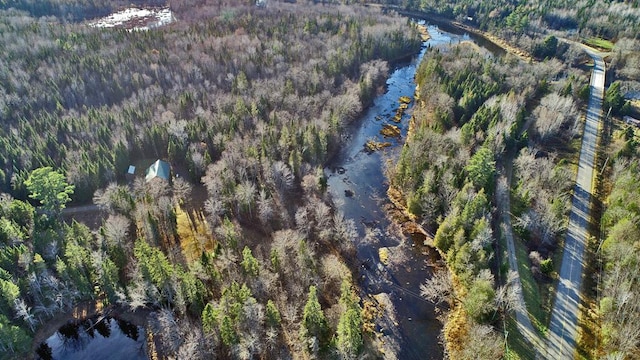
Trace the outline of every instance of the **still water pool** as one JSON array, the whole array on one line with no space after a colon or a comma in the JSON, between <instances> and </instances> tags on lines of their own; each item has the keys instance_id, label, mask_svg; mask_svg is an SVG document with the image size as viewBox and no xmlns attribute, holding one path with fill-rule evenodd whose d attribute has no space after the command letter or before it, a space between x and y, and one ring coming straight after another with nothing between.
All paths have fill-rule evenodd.
<instances>
[{"instance_id":1,"label":"still water pool","mask_svg":"<svg viewBox=\"0 0 640 360\"><path fill-rule=\"evenodd\" d=\"M62 360L116 360L120 359L135 360L147 360L146 343L143 328L115 318L104 318L99 321L96 317L78 322L66 324L39 346L36 352L39 358L45 360L51 359Z\"/></svg>"}]
</instances>

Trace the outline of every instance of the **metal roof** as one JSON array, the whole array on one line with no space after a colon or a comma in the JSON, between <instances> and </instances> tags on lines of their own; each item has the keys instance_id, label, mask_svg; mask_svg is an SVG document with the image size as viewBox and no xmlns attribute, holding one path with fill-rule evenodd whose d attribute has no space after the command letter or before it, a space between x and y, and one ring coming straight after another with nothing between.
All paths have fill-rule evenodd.
<instances>
[{"instance_id":1,"label":"metal roof","mask_svg":"<svg viewBox=\"0 0 640 360\"><path fill-rule=\"evenodd\" d=\"M145 179L147 182L154 178L159 177L168 181L170 177L170 164L162 160L157 160L147 169Z\"/></svg>"}]
</instances>

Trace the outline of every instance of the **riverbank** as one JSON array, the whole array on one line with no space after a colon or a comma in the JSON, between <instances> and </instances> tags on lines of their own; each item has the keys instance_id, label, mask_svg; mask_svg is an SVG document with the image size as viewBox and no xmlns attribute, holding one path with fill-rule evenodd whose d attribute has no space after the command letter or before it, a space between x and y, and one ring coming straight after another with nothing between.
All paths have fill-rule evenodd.
<instances>
[{"instance_id":1,"label":"riverbank","mask_svg":"<svg viewBox=\"0 0 640 360\"><path fill-rule=\"evenodd\" d=\"M460 22L451 21L450 24L461 29L475 34L483 37L489 41L500 47L509 53L517 56L524 61L528 62L535 61L532 55L526 51L522 49L512 45L505 40L485 31L483 31L465 24L459 23Z\"/></svg>"},{"instance_id":2,"label":"riverbank","mask_svg":"<svg viewBox=\"0 0 640 360\"><path fill-rule=\"evenodd\" d=\"M505 40L488 32L479 29L469 25L446 18L434 13L402 9L396 6L385 6L378 4L370 4L367 6L377 7L383 10L390 10L405 16L424 19L437 25L445 25L454 27L481 37L487 41L502 49L506 52L514 55L525 61L536 61L528 51L517 47L509 43Z\"/></svg>"},{"instance_id":3,"label":"riverbank","mask_svg":"<svg viewBox=\"0 0 640 360\"><path fill-rule=\"evenodd\" d=\"M380 320L377 333L385 344L396 343L388 352L385 348L385 358L397 358L406 360L442 359L444 355L443 340L439 335L443 333L442 313L446 306L420 296L421 286L431 277L434 271L445 266L441 255L432 245L433 235L409 214L403 201L396 202L388 194L389 181L385 175L388 166L392 166L408 135L412 113L417 102L404 98L414 96L416 89L414 81L417 65L430 49L441 49L446 53L446 49L457 44L470 47L477 39L461 31L451 32L427 22L430 39L426 41L419 56L405 66L395 68L387 81L386 92L375 99L372 106L364 113L364 117L354 122L346 141L340 152L325 168L328 192L334 200L337 210L343 213L346 218L354 220L359 234L355 260L360 264L359 281L363 297L385 295L393 306L395 322ZM400 133L399 137L384 139L380 132L388 124L396 124ZM370 152L363 145L381 140L391 143L384 150ZM481 48L497 56L505 54L500 48L498 54L484 47L483 42ZM408 107L396 118L403 103L408 103Z\"/></svg>"}]
</instances>

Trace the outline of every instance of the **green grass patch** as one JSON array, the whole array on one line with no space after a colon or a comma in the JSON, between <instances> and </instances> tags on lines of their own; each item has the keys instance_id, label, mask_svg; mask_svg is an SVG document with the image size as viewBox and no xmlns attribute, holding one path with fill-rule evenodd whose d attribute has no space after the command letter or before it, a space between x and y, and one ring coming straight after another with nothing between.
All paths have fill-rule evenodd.
<instances>
[{"instance_id":1,"label":"green grass patch","mask_svg":"<svg viewBox=\"0 0 640 360\"><path fill-rule=\"evenodd\" d=\"M584 42L589 46L608 51L612 51L612 50L614 46L613 42L610 41L605 39L599 38L597 38L593 37L595 38L590 38L585 40Z\"/></svg>"},{"instance_id":2,"label":"green grass patch","mask_svg":"<svg viewBox=\"0 0 640 360\"><path fill-rule=\"evenodd\" d=\"M538 285L532 274L530 267L530 263L527 250L524 244L518 239L514 239L519 273L523 289L523 294L527 310L530 315L533 324L540 334L544 335L546 330L549 319L549 313L544 308L544 304L543 300L548 293L545 289Z\"/></svg>"},{"instance_id":3,"label":"green grass patch","mask_svg":"<svg viewBox=\"0 0 640 360\"><path fill-rule=\"evenodd\" d=\"M539 285L534 278L530 268L530 263L526 247L519 239L515 238L514 241L518 266L518 271L523 291L523 295L525 302L526 309L530 316L532 323L540 335L545 335L547 330L547 326L550 317L549 294L548 284ZM500 236L501 248L506 250L506 240L504 236Z\"/></svg>"},{"instance_id":4,"label":"green grass patch","mask_svg":"<svg viewBox=\"0 0 640 360\"><path fill-rule=\"evenodd\" d=\"M508 346L505 353L504 359L511 360L534 360L536 355L534 347L526 341L518 330L514 319L508 319L506 324L507 338L507 342Z\"/></svg>"}]
</instances>

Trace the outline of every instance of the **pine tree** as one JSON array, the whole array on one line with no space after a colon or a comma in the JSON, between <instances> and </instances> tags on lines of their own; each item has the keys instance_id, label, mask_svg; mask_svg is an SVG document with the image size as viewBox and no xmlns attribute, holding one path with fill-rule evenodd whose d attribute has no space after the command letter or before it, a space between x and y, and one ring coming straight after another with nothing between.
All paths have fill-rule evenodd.
<instances>
[{"instance_id":1,"label":"pine tree","mask_svg":"<svg viewBox=\"0 0 640 360\"><path fill-rule=\"evenodd\" d=\"M201 315L203 330L205 333L212 334L217 326L217 322L218 312L212 304L208 303L204 308Z\"/></svg>"},{"instance_id":2,"label":"pine tree","mask_svg":"<svg viewBox=\"0 0 640 360\"><path fill-rule=\"evenodd\" d=\"M232 319L228 316L225 315L222 319L220 327L220 334L223 344L230 346L238 342L238 336L234 327Z\"/></svg>"},{"instance_id":3,"label":"pine tree","mask_svg":"<svg viewBox=\"0 0 640 360\"><path fill-rule=\"evenodd\" d=\"M267 324L272 327L280 326L281 318L278 308L272 300L268 300L266 307L266 312Z\"/></svg>"},{"instance_id":4,"label":"pine tree","mask_svg":"<svg viewBox=\"0 0 640 360\"><path fill-rule=\"evenodd\" d=\"M249 247L245 246L242 252L243 258L241 264L245 274L252 276L257 276L259 273L259 265L257 259L252 255L252 251Z\"/></svg>"},{"instance_id":5,"label":"pine tree","mask_svg":"<svg viewBox=\"0 0 640 360\"><path fill-rule=\"evenodd\" d=\"M57 213L59 213L71 199L70 197L74 192L74 186L67 183L64 175L50 167L42 167L32 171L28 178L23 182L30 193L30 197L41 202L43 209Z\"/></svg>"},{"instance_id":6,"label":"pine tree","mask_svg":"<svg viewBox=\"0 0 640 360\"><path fill-rule=\"evenodd\" d=\"M338 325L337 334L337 346L344 358L354 358L359 352L363 345L362 326L363 322L362 317L362 310L358 302L358 297L353 291L350 282L346 279L342 281L340 303L345 307L345 311L341 315Z\"/></svg>"},{"instance_id":7,"label":"pine tree","mask_svg":"<svg viewBox=\"0 0 640 360\"><path fill-rule=\"evenodd\" d=\"M328 325L317 296L317 288L313 285L309 287L309 292L308 299L305 305L303 313L303 319L302 323L301 336L306 339L315 338L319 341L321 345L326 343L326 339L328 334Z\"/></svg>"}]
</instances>

